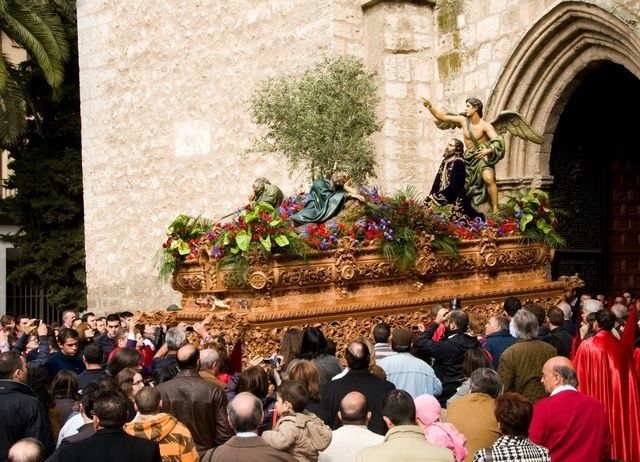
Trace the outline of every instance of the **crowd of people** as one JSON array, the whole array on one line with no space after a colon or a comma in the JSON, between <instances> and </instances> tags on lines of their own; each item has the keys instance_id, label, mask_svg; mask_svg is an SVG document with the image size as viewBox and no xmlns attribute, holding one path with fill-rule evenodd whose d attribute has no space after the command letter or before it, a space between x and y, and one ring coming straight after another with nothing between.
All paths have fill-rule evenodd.
<instances>
[{"instance_id":1,"label":"crowd of people","mask_svg":"<svg viewBox=\"0 0 640 462\"><path fill-rule=\"evenodd\" d=\"M285 330L279 350L270 359L256 358L243 368L238 347L210 337L205 321L189 326L144 325L131 312L113 313L105 317L64 311L59 327L22 316L2 316L0 336L0 462L73 461L163 462L282 461L360 462L397 461L640 461L640 355L638 347L638 305L628 293L611 301L586 293L566 292L564 301L549 309L511 297L504 301L504 311L487 319L480 313L467 314L456 299L449 306L433 305L430 322L413 326L392 326L380 321L369 334L352 339L337 358L334 343L317 327Z\"/></svg>"}]
</instances>

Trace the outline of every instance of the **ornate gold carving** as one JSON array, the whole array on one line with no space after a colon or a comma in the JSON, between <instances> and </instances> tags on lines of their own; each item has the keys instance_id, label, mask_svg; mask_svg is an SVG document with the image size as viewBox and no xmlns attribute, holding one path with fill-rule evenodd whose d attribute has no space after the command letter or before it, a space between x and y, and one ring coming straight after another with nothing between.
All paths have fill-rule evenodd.
<instances>
[{"instance_id":1,"label":"ornate gold carving","mask_svg":"<svg viewBox=\"0 0 640 462\"><path fill-rule=\"evenodd\" d=\"M487 228L483 230L479 245L480 263L480 270L487 271L495 266L498 262L497 250L498 248L496 240L497 232L494 228Z\"/></svg>"},{"instance_id":2,"label":"ornate gold carving","mask_svg":"<svg viewBox=\"0 0 640 462\"><path fill-rule=\"evenodd\" d=\"M419 275L424 276L434 272L438 265L438 260L435 255L432 243L435 236L424 233L421 233L417 240L418 254L415 265L414 272Z\"/></svg>"},{"instance_id":3,"label":"ornate gold carving","mask_svg":"<svg viewBox=\"0 0 640 462\"><path fill-rule=\"evenodd\" d=\"M204 286L205 281L205 277L203 273L179 273L172 278L172 287L176 290L183 292L191 290L201 290Z\"/></svg>"},{"instance_id":4,"label":"ornate gold carving","mask_svg":"<svg viewBox=\"0 0 640 462\"><path fill-rule=\"evenodd\" d=\"M338 285L340 296L344 297L348 295L348 292L346 288L346 283L351 280L356 276L357 270L355 252L355 240L351 237L347 236L340 239L338 247L335 252L335 257L336 281Z\"/></svg>"},{"instance_id":5,"label":"ornate gold carving","mask_svg":"<svg viewBox=\"0 0 640 462\"><path fill-rule=\"evenodd\" d=\"M285 270L280 271L278 279L279 286L288 286L321 283L329 283L331 280L332 268L329 266L312 266L310 267L297 267L293 269Z\"/></svg>"}]
</instances>

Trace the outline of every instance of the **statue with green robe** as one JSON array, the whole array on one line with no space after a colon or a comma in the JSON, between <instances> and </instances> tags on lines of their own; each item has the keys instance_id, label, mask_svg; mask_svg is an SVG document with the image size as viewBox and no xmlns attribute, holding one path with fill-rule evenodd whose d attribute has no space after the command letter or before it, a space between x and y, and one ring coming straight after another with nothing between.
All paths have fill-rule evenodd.
<instances>
[{"instance_id":1,"label":"statue with green robe","mask_svg":"<svg viewBox=\"0 0 640 462\"><path fill-rule=\"evenodd\" d=\"M267 178L259 177L254 180L252 187L254 192L249 196L249 200L254 203L266 203L276 209L281 205L284 199L284 195L278 186L271 184Z\"/></svg>"},{"instance_id":2,"label":"statue with green robe","mask_svg":"<svg viewBox=\"0 0 640 462\"><path fill-rule=\"evenodd\" d=\"M431 102L423 98L423 104L436 119L436 125L441 129L462 128L466 149L463 155L466 165L465 189L474 206L478 206L490 200L494 214L499 211L497 186L495 178L495 166L505 155L505 142L502 135L507 131L526 140L540 144L545 140L530 127L529 123L517 112L507 111L502 111L492 123L483 119L483 103L477 98L467 98L466 103L466 111L460 114L445 113L433 107Z\"/></svg>"},{"instance_id":3,"label":"statue with green robe","mask_svg":"<svg viewBox=\"0 0 640 462\"><path fill-rule=\"evenodd\" d=\"M299 224L322 223L336 216L342 209L346 202L350 198L365 202L365 198L349 185L349 177L345 172L337 171L332 176L331 181L320 179L315 180L308 195L307 201L302 209L290 216L293 221Z\"/></svg>"}]
</instances>

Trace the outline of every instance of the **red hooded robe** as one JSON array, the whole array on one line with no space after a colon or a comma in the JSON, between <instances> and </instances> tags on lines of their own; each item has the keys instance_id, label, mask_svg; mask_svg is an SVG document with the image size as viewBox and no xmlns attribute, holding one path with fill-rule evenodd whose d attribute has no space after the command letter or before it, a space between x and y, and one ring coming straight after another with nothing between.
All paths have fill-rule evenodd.
<instances>
[{"instance_id":1,"label":"red hooded robe","mask_svg":"<svg viewBox=\"0 0 640 462\"><path fill-rule=\"evenodd\" d=\"M591 338L582 341L575 355L574 362L578 378L580 391L596 399L602 403L608 416L611 436L611 453L612 459L628 461L640 461L640 390L633 359L628 349L608 331L600 330Z\"/></svg>"}]
</instances>

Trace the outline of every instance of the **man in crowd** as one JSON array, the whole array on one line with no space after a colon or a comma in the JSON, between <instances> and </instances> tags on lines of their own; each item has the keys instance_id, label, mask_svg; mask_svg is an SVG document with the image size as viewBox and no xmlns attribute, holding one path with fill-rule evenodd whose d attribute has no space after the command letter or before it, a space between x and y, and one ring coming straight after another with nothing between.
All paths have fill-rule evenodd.
<instances>
[{"instance_id":1,"label":"man in crowd","mask_svg":"<svg viewBox=\"0 0 640 462\"><path fill-rule=\"evenodd\" d=\"M454 462L453 453L449 450L426 442L423 431L416 424L416 410L413 400L409 394L402 390L393 390L386 394L382 402L382 412L385 423L388 429L382 444L365 448L359 451L355 462L380 462L405 461Z\"/></svg>"},{"instance_id":2,"label":"man in crowd","mask_svg":"<svg viewBox=\"0 0 640 462\"><path fill-rule=\"evenodd\" d=\"M162 462L157 442L131 436L124 432L123 427L128 417L126 397L117 392L105 392L95 401L93 411L93 421L96 431L93 435L80 441L61 448L58 454L58 461L63 462L111 462L115 461L122 462Z\"/></svg>"},{"instance_id":3,"label":"man in crowd","mask_svg":"<svg viewBox=\"0 0 640 462\"><path fill-rule=\"evenodd\" d=\"M453 401L447 410L447 422L453 424L467 439L466 447L468 451L468 455L464 462L471 462L476 451L480 449L490 447L501 435L499 426L494 413L495 407L495 400L502 391L502 385L498 375L494 370L487 368L479 368L472 373L470 379L470 393Z\"/></svg>"},{"instance_id":4,"label":"man in crowd","mask_svg":"<svg viewBox=\"0 0 640 462\"><path fill-rule=\"evenodd\" d=\"M410 331L403 329L394 329L391 339L391 343L392 349L398 354L389 356L381 360L378 364L385 372L388 380L394 384L397 389L401 389L406 391L414 398L424 394L428 394L434 396L438 396L442 391L442 385L431 366L424 361L415 357L410 353L413 336Z\"/></svg>"},{"instance_id":5,"label":"man in crowd","mask_svg":"<svg viewBox=\"0 0 640 462\"><path fill-rule=\"evenodd\" d=\"M578 348L574 359L580 391L602 403L609 420L612 443L611 448L611 458L618 460L640 460L640 386L631 354L627 347L610 334L615 324L615 314L602 309L596 313L595 335L582 341Z\"/></svg>"},{"instance_id":6,"label":"man in crowd","mask_svg":"<svg viewBox=\"0 0 640 462\"><path fill-rule=\"evenodd\" d=\"M8 456L9 448L16 442L24 438L31 437L35 438L43 443L46 456L54 450L54 442L45 408L36 397L33 391L25 384L27 376L27 366L25 360L17 351L7 351L0 354L0 460L5 460Z\"/></svg>"},{"instance_id":7,"label":"man in crowd","mask_svg":"<svg viewBox=\"0 0 640 462\"><path fill-rule=\"evenodd\" d=\"M60 370L70 370L79 375L85 368L82 356L78 354L78 334L75 329L71 329L63 328L58 335L58 342L59 350L51 356L49 364L49 375L52 380Z\"/></svg>"},{"instance_id":8,"label":"man in crowd","mask_svg":"<svg viewBox=\"0 0 640 462\"><path fill-rule=\"evenodd\" d=\"M487 323L485 330L486 339L483 348L491 354L494 369L498 368L499 361L500 357L504 351L515 343L516 339L509 333L509 319L504 316L495 315L491 317Z\"/></svg>"},{"instance_id":9,"label":"man in crowd","mask_svg":"<svg viewBox=\"0 0 640 462\"><path fill-rule=\"evenodd\" d=\"M152 361L152 368L155 384L158 385L174 377L178 371L178 366L176 356L178 351L187 341L185 329L181 326L176 326L168 330L166 334L165 343L158 351Z\"/></svg>"},{"instance_id":10,"label":"man in crowd","mask_svg":"<svg viewBox=\"0 0 640 462\"><path fill-rule=\"evenodd\" d=\"M563 312L564 319L562 327L566 331L573 337L576 334L577 328L576 324L572 320L572 314L573 314L571 306L568 302L564 301L558 303L557 307Z\"/></svg>"},{"instance_id":11,"label":"man in crowd","mask_svg":"<svg viewBox=\"0 0 640 462\"><path fill-rule=\"evenodd\" d=\"M505 391L520 393L533 403L547 395L540 381L542 367L546 361L557 355L557 350L552 346L538 339L538 322L536 316L531 312L525 309L521 309L515 314L513 321L518 341L504 352L500 359L498 372Z\"/></svg>"},{"instance_id":12,"label":"man in crowd","mask_svg":"<svg viewBox=\"0 0 640 462\"><path fill-rule=\"evenodd\" d=\"M320 453L319 462L339 462L347 460L355 460L356 456L360 449L375 445L380 444L384 441L384 437L368 430L367 426L371 418L371 414L366 397L360 393L356 391L347 394L341 401L338 417L343 426L332 432L332 439L330 444L324 451Z\"/></svg>"},{"instance_id":13,"label":"man in crowd","mask_svg":"<svg viewBox=\"0 0 640 462\"><path fill-rule=\"evenodd\" d=\"M263 421L264 413L262 403L258 398L247 392L238 393L228 406L227 410L229 423L236 434L220 447L208 451L202 458L202 462L293 462L297 459L285 452L279 451L269 446L258 434L258 428Z\"/></svg>"},{"instance_id":14,"label":"man in crowd","mask_svg":"<svg viewBox=\"0 0 640 462\"><path fill-rule=\"evenodd\" d=\"M469 319L466 313L460 310L454 310L441 317L437 317L434 322L429 325L416 343L416 347L419 357L426 361L433 359L433 368L437 377L441 382L443 390L438 399L442 407L446 407L446 402L456 391L462 381L462 367L465 352L470 348L479 345L478 340L467 334ZM437 342L433 340L433 336L440 324L446 324L445 334L441 340Z\"/></svg>"},{"instance_id":15,"label":"man in crowd","mask_svg":"<svg viewBox=\"0 0 640 462\"><path fill-rule=\"evenodd\" d=\"M373 330L375 357L376 362L378 362L382 359L386 357L395 353L392 349L389 344L389 339L391 334L391 330L388 324L383 322L376 325Z\"/></svg>"},{"instance_id":16,"label":"man in crowd","mask_svg":"<svg viewBox=\"0 0 640 462\"><path fill-rule=\"evenodd\" d=\"M226 384L217 378L219 354L215 349L208 348L200 351L200 368L199 375L204 379L216 385L224 390Z\"/></svg>"},{"instance_id":17,"label":"man in crowd","mask_svg":"<svg viewBox=\"0 0 640 462\"><path fill-rule=\"evenodd\" d=\"M85 387L82 396L79 415L81 423L77 424L71 430L74 432L67 435L67 428L64 428L65 432L60 434L58 447L54 453L47 460L47 462L57 462L61 448L83 440L91 436L95 433L95 428L93 422L93 407L96 400L107 391L114 391L108 389L104 383L96 382L92 382ZM65 427L68 427L68 423L76 419L73 417L66 420Z\"/></svg>"},{"instance_id":18,"label":"man in crowd","mask_svg":"<svg viewBox=\"0 0 640 462\"><path fill-rule=\"evenodd\" d=\"M71 310L65 310L62 314L62 320L63 326L62 324L61 329L65 328L69 329L73 329L73 324L77 317L75 311Z\"/></svg>"},{"instance_id":19,"label":"man in crowd","mask_svg":"<svg viewBox=\"0 0 640 462\"><path fill-rule=\"evenodd\" d=\"M548 449L552 460L579 460L583 462L597 462L610 459L610 444L608 419L600 402L576 390L578 383L574 367L569 359L560 356L549 359L542 368L542 382L550 397L538 401L535 405L529 435L532 442Z\"/></svg>"},{"instance_id":20,"label":"man in crowd","mask_svg":"<svg viewBox=\"0 0 640 462\"><path fill-rule=\"evenodd\" d=\"M544 340L548 342L551 345L555 347L559 355L569 358L571 351L573 336L563 328L564 322L565 320L563 311L559 307L554 307L549 309L547 316L550 328L549 333Z\"/></svg>"},{"instance_id":21,"label":"man in crowd","mask_svg":"<svg viewBox=\"0 0 640 462\"><path fill-rule=\"evenodd\" d=\"M30 437L19 440L11 447L8 454L8 462L44 462L45 452L44 447L42 443L36 439Z\"/></svg>"},{"instance_id":22,"label":"man in crowd","mask_svg":"<svg viewBox=\"0 0 640 462\"><path fill-rule=\"evenodd\" d=\"M519 298L515 297L510 297L505 300L503 306L504 310L503 313L509 321L509 332L515 339L516 335L515 329L513 323L513 318L516 312L522 308L522 304Z\"/></svg>"},{"instance_id":23,"label":"man in crowd","mask_svg":"<svg viewBox=\"0 0 640 462\"><path fill-rule=\"evenodd\" d=\"M86 385L102 378L106 376L106 371L102 368L103 352L101 345L91 342L83 350L83 354L82 354L85 370L78 375L78 390L83 390Z\"/></svg>"},{"instance_id":24,"label":"man in crowd","mask_svg":"<svg viewBox=\"0 0 640 462\"><path fill-rule=\"evenodd\" d=\"M324 386L321 393L321 417L332 430L339 428L338 410L343 398L352 391L358 391L364 395L370 404L372 416L368 426L369 430L381 435L386 432L386 427L382 418L381 407L382 399L388 391L395 389L393 383L376 377L369 372L370 354L368 348L362 342L352 342L347 347L345 355L349 370L345 376L339 379L331 381Z\"/></svg>"},{"instance_id":25,"label":"man in crowd","mask_svg":"<svg viewBox=\"0 0 640 462\"><path fill-rule=\"evenodd\" d=\"M82 315L81 320L84 324L85 322L93 332L94 336L98 335L97 323L97 319L94 313L92 312L87 312Z\"/></svg>"},{"instance_id":26,"label":"man in crowd","mask_svg":"<svg viewBox=\"0 0 640 462\"><path fill-rule=\"evenodd\" d=\"M187 428L174 417L166 413L161 413L162 405L160 393L155 387L147 387L140 390L135 397L135 408L138 413L133 421L127 423L124 428L127 433L133 436L154 441L159 444L160 452L163 462L196 462L199 458L191 434Z\"/></svg>"},{"instance_id":27,"label":"man in crowd","mask_svg":"<svg viewBox=\"0 0 640 462\"><path fill-rule=\"evenodd\" d=\"M103 366L105 365L110 354L117 346L117 335L118 331L121 327L120 317L116 314L109 314L106 318L106 333L100 336L96 341L102 347L104 355L103 362Z\"/></svg>"},{"instance_id":28,"label":"man in crowd","mask_svg":"<svg viewBox=\"0 0 640 462\"><path fill-rule=\"evenodd\" d=\"M224 392L216 385L205 380L199 376L199 352L195 346L188 344L179 348L176 358L179 371L173 379L164 382L156 387L161 395L165 410L187 426L191 433L200 457L210 449L220 446L232 436L232 432L229 426L226 413L227 399Z\"/></svg>"}]
</instances>

